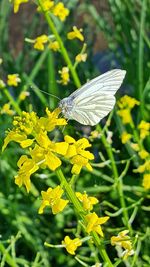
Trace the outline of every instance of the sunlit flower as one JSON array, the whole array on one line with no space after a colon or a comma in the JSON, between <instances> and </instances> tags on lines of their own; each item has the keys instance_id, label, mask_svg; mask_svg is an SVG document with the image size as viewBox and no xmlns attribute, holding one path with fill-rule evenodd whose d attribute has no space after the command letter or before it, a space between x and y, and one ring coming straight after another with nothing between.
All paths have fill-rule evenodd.
<instances>
[{"instance_id":1,"label":"sunlit flower","mask_svg":"<svg viewBox=\"0 0 150 267\"><path fill-rule=\"evenodd\" d=\"M150 159L148 159L144 162L146 163L141 164L137 169L134 170L135 173L139 172L137 173L144 173L146 171L150 171Z\"/></svg>"},{"instance_id":2,"label":"sunlit flower","mask_svg":"<svg viewBox=\"0 0 150 267\"><path fill-rule=\"evenodd\" d=\"M57 187L53 189L49 187L47 191L43 191L41 192L42 196L42 200L43 199L38 213L41 214L42 214L44 209L46 206L50 206L52 209L52 213L55 214L56 214L62 211L66 206L69 201L61 198L64 192L64 190L59 186L57 186Z\"/></svg>"},{"instance_id":3,"label":"sunlit flower","mask_svg":"<svg viewBox=\"0 0 150 267\"><path fill-rule=\"evenodd\" d=\"M125 109L127 108L132 109L135 105L139 105L140 103L139 101L134 98L131 97L127 95L126 95L122 97L121 97L118 102L119 103L117 103L120 109Z\"/></svg>"},{"instance_id":4,"label":"sunlit flower","mask_svg":"<svg viewBox=\"0 0 150 267\"><path fill-rule=\"evenodd\" d=\"M2 79L0 79L0 89L3 89L6 85Z\"/></svg>"},{"instance_id":5,"label":"sunlit flower","mask_svg":"<svg viewBox=\"0 0 150 267\"><path fill-rule=\"evenodd\" d=\"M44 44L48 42L48 36L43 34L43 35L37 37L34 41L35 41L34 46L35 49L43 51L44 49Z\"/></svg>"},{"instance_id":6,"label":"sunlit flower","mask_svg":"<svg viewBox=\"0 0 150 267\"><path fill-rule=\"evenodd\" d=\"M97 204L99 202L97 198L93 197L89 197L86 193L82 194L80 192L76 192L76 195L78 199L82 202L83 206L84 209L90 211L93 209L93 205Z\"/></svg>"},{"instance_id":7,"label":"sunlit flower","mask_svg":"<svg viewBox=\"0 0 150 267\"><path fill-rule=\"evenodd\" d=\"M143 180L142 184L145 189L150 189L150 171L149 173L145 173L143 176Z\"/></svg>"},{"instance_id":8,"label":"sunlit flower","mask_svg":"<svg viewBox=\"0 0 150 267\"><path fill-rule=\"evenodd\" d=\"M14 13L17 13L19 10L20 4L28 2L30 0L10 0L10 2L12 2L14 6Z\"/></svg>"},{"instance_id":9,"label":"sunlit flower","mask_svg":"<svg viewBox=\"0 0 150 267\"><path fill-rule=\"evenodd\" d=\"M7 103L3 105L0 111L1 114L7 114L11 116L14 115L14 111L11 109L10 108L10 103Z\"/></svg>"},{"instance_id":10,"label":"sunlit flower","mask_svg":"<svg viewBox=\"0 0 150 267\"><path fill-rule=\"evenodd\" d=\"M72 31L67 34L67 38L71 40L76 38L80 40L80 41L84 41L84 36L82 35L82 31L84 30L80 29L79 29L75 26L73 26L73 31Z\"/></svg>"},{"instance_id":11,"label":"sunlit flower","mask_svg":"<svg viewBox=\"0 0 150 267\"><path fill-rule=\"evenodd\" d=\"M138 128L140 131L140 138L143 139L148 136L150 136L150 123L143 120L142 120L138 126Z\"/></svg>"},{"instance_id":12,"label":"sunlit flower","mask_svg":"<svg viewBox=\"0 0 150 267\"><path fill-rule=\"evenodd\" d=\"M20 188L22 185L26 185L25 186L28 193L30 190L30 176L39 169L39 167L33 159L29 159L26 155L22 155L19 160L17 164L19 168L20 168L18 173L15 177L15 184L17 184Z\"/></svg>"},{"instance_id":13,"label":"sunlit flower","mask_svg":"<svg viewBox=\"0 0 150 267\"><path fill-rule=\"evenodd\" d=\"M86 138L82 138L77 141L75 141L75 139L67 135L64 138L65 140L69 145L67 152L65 156L66 157L72 160L69 161L73 164L72 173L75 174L79 174L81 170L82 167L86 167L88 170L92 171L92 168L90 164L89 165L89 160L93 160L94 159L94 155L88 151L84 150L87 148L92 146Z\"/></svg>"},{"instance_id":14,"label":"sunlit flower","mask_svg":"<svg viewBox=\"0 0 150 267\"><path fill-rule=\"evenodd\" d=\"M7 77L7 84L10 86L18 86L18 83L22 82L21 81L20 77L19 79L19 74L9 74Z\"/></svg>"},{"instance_id":15,"label":"sunlit flower","mask_svg":"<svg viewBox=\"0 0 150 267\"><path fill-rule=\"evenodd\" d=\"M111 245L114 246L119 246L123 248L124 250L125 248L125 250L122 255L123 257L123 259L125 259L129 256L134 254L134 250L133 249L131 240L129 236L127 235L129 231L127 230L125 230L121 232L116 236L112 236L111 239Z\"/></svg>"},{"instance_id":16,"label":"sunlit flower","mask_svg":"<svg viewBox=\"0 0 150 267\"><path fill-rule=\"evenodd\" d=\"M62 21L64 21L69 14L69 10L66 8L65 7L63 3L61 2L60 2L54 6L53 10L53 14L58 17L60 17L58 18Z\"/></svg>"},{"instance_id":17,"label":"sunlit flower","mask_svg":"<svg viewBox=\"0 0 150 267\"><path fill-rule=\"evenodd\" d=\"M31 94L27 91L22 91L19 96L18 98L22 101L26 99L26 97L27 97Z\"/></svg>"},{"instance_id":18,"label":"sunlit flower","mask_svg":"<svg viewBox=\"0 0 150 267\"><path fill-rule=\"evenodd\" d=\"M81 52L80 54L79 54L75 57L75 61L79 63L81 62L85 62L87 58L87 53L82 54Z\"/></svg>"},{"instance_id":19,"label":"sunlit flower","mask_svg":"<svg viewBox=\"0 0 150 267\"><path fill-rule=\"evenodd\" d=\"M140 150L140 148L138 144L136 143L131 143L131 145L132 149L136 151L136 152Z\"/></svg>"},{"instance_id":20,"label":"sunlit flower","mask_svg":"<svg viewBox=\"0 0 150 267\"><path fill-rule=\"evenodd\" d=\"M65 236L64 241L62 241L62 245L64 245L68 253L73 254L71 255L75 255L75 252L77 248L78 247L82 245L82 243L79 238L72 239L71 240L69 236Z\"/></svg>"},{"instance_id":21,"label":"sunlit flower","mask_svg":"<svg viewBox=\"0 0 150 267\"><path fill-rule=\"evenodd\" d=\"M149 155L149 154L145 149L141 149L143 150L139 151L138 155L142 158L140 159L146 159Z\"/></svg>"},{"instance_id":22,"label":"sunlit flower","mask_svg":"<svg viewBox=\"0 0 150 267\"><path fill-rule=\"evenodd\" d=\"M60 50L60 46L58 42L59 41L52 41L54 42L50 42L49 47L51 50L55 51L55 52Z\"/></svg>"},{"instance_id":23,"label":"sunlit flower","mask_svg":"<svg viewBox=\"0 0 150 267\"><path fill-rule=\"evenodd\" d=\"M87 220L86 232L89 233L92 231L94 231L98 233L99 235L103 237L104 235L102 230L101 225L105 223L109 218L108 216L102 217L100 219L94 211L93 213L91 213L85 216L86 222Z\"/></svg>"},{"instance_id":24,"label":"sunlit flower","mask_svg":"<svg viewBox=\"0 0 150 267\"><path fill-rule=\"evenodd\" d=\"M48 0L42 0L42 9L44 12L49 11L51 10L54 5L54 1ZM41 7L39 5L37 9L39 11L41 11Z\"/></svg>"},{"instance_id":25,"label":"sunlit flower","mask_svg":"<svg viewBox=\"0 0 150 267\"><path fill-rule=\"evenodd\" d=\"M69 73L69 68L67 67L63 67L62 70L59 70L59 75L60 73L61 78L60 82L65 85L67 85L70 80Z\"/></svg>"},{"instance_id":26,"label":"sunlit flower","mask_svg":"<svg viewBox=\"0 0 150 267\"><path fill-rule=\"evenodd\" d=\"M118 110L117 113L122 119L123 124L127 124L132 122L132 119L131 114L129 109L120 109L122 110Z\"/></svg>"},{"instance_id":27,"label":"sunlit flower","mask_svg":"<svg viewBox=\"0 0 150 267\"><path fill-rule=\"evenodd\" d=\"M123 144L124 144L130 140L132 136L132 135L126 132L123 132L121 136L121 140Z\"/></svg>"}]
</instances>

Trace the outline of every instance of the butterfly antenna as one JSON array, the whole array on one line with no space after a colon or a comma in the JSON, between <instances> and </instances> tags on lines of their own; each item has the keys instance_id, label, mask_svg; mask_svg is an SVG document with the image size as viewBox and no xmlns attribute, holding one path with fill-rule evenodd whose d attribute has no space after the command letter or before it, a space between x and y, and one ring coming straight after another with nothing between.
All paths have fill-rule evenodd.
<instances>
[{"instance_id":1,"label":"butterfly antenna","mask_svg":"<svg viewBox=\"0 0 150 267\"><path fill-rule=\"evenodd\" d=\"M58 99L61 100L60 98L55 95L52 94L42 90L38 88L37 90L38 90L48 95ZM32 89L32 86L31 87Z\"/></svg>"}]
</instances>

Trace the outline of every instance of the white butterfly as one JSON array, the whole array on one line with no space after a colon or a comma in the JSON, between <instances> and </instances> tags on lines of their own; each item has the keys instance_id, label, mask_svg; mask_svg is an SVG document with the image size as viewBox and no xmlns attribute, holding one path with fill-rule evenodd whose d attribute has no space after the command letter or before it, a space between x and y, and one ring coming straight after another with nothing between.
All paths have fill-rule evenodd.
<instances>
[{"instance_id":1,"label":"white butterfly","mask_svg":"<svg viewBox=\"0 0 150 267\"><path fill-rule=\"evenodd\" d=\"M100 120L104 118L114 107L116 101L114 96L116 92L120 87L126 74L126 70L114 69L103 74L99 76L88 82L79 89L78 89L69 96L63 99L59 102L59 106L65 118L71 120L75 120L84 125L90 125L92 126L98 124Z\"/></svg>"}]
</instances>

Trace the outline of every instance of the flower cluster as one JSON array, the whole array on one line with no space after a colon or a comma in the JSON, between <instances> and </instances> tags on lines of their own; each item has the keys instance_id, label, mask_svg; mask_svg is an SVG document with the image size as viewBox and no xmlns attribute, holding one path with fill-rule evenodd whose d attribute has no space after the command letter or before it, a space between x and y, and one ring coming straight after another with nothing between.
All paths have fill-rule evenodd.
<instances>
[{"instance_id":1,"label":"flower cluster","mask_svg":"<svg viewBox=\"0 0 150 267\"><path fill-rule=\"evenodd\" d=\"M47 117L43 117L39 118L35 112L28 113L23 111L22 117L18 116L14 117L13 123L14 127L11 131L9 131L4 141L3 150L5 149L9 142L14 141L20 144L23 149L28 148L28 156L22 155L18 162L19 169L18 173L15 177L15 182L19 187L24 185L29 193L30 187L30 176L40 168L44 168L48 167L50 170L54 171L62 164L61 157L64 157L69 160L72 165L73 163L72 172L74 174L79 174L82 167L86 167L90 170L93 170L88 160L94 159L94 155L85 149L91 146L87 139L83 138L76 141L72 137L68 136L64 136L64 141L59 142L55 142L49 138L48 133L54 130L58 126L63 126L67 124L66 120L62 118L58 118L61 111L57 109L52 112L50 112L47 107L46 111Z\"/></svg>"},{"instance_id":2,"label":"flower cluster","mask_svg":"<svg viewBox=\"0 0 150 267\"><path fill-rule=\"evenodd\" d=\"M124 250L121 256L122 256L124 260L128 258L126 257L133 255L134 253L134 252L131 240L129 236L127 235L129 231L127 230L125 230L121 232L116 236L112 236L111 239L111 245L114 246L118 246L124 249Z\"/></svg>"},{"instance_id":3,"label":"flower cluster","mask_svg":"<svg viewBox=\"0 0 150 267\"><path fill-rule=\"evenodd\" d=\"M132 124L132 120L131 111L134 107L135 105L139 105L139 101L129 96L126 95L124 96L118 101L118 105L119 109L117 112L120 117L122 118L123 124Z\"/></svg>"},{"instance_id":4,"label":"flower cluster","mask_svg":"<svg viewBox=\"0 0 150 267\"><path fill-rule=\"evenodd\" d=\"M48 11L52 13L53 15L57 17L62 21L64 21L69 14L69 10L66 8L65 7L63 3L61 2L60 2L56 4L55 5L54 1L48 0L43 0L41 4L42 5L39 5L37 10L40 11L48 12Z\"/></svg>"}]
</instances>

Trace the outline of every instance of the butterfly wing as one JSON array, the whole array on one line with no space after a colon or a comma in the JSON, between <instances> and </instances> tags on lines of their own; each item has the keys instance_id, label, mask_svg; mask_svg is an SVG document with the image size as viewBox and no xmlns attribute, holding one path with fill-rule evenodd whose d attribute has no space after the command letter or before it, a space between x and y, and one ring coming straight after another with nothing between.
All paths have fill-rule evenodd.
<instances>
[{"instance_id":1,"label":"butterfly wing","mask_svg":"<svg viewBox=\"0 0 150 267\"><path fill-rule=\"evenodd\" d=\"M125 75L126 71L117 69L115 69L97 77L86 84L69 96L69 98L72 102L72 106L71 115L70 119L73 119L85 125L91 125L91 126L95 125L110 112L113 108L115 104L115 99L114 95L119 88L120 87Z\"/></svg>"}]
</instances>

